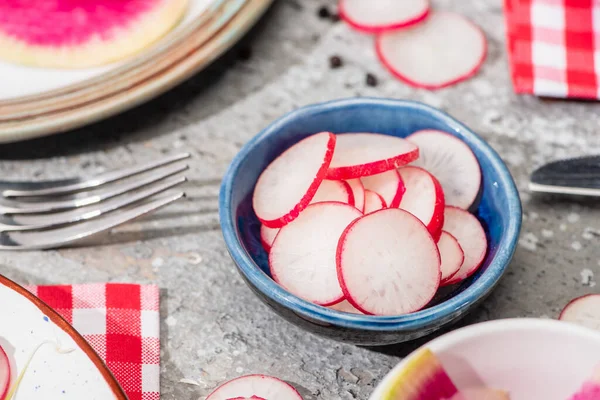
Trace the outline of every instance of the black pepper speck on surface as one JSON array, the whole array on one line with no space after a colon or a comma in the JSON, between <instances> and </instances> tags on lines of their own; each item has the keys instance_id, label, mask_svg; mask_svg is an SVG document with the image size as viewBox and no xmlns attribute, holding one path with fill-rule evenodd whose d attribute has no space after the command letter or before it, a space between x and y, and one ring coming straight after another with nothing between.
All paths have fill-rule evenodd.
<instances>
[{"instance_id":1,"label":"black pepper speck on surface","mask_svg":"<svg viewBox=\"0 0 600 400\"><path fill-rule=\"evenodd\" d=\"M318 13L319 18L325 19L329 19L331 16L331 14L327 6L322 6L318 9Z\"/></svg>"},{"instance_id":2,"label":"black pepper speck on surface","mask_svg":"<svg viewBox=\"0 0 600 400\"><path fill-rule=\"evenodd\" d=\"M376 77L372 74L371 73L367 73L365 82L367 86L374 87L378 85L378 81Z\"/></svg>"},{"instance_id":3,"label":"black pepper speck on surface","mask_svg":"<svg viewBox=\"0 0 600 400\"><path fill-rule=\"evenodd\" d=\"M338 56L331 56L329 60L330 66L332 69L336 69L341 67L343 64L343 63L342 59Z\"/></svg>"}]
</instances>

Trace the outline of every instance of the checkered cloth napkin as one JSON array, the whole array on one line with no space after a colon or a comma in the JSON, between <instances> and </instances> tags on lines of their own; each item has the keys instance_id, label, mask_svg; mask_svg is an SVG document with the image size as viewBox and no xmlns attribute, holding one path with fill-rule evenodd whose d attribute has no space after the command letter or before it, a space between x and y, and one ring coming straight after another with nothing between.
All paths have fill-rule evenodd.
<instances>
[{"instance_id":1,"label":"checkered cloth napkin","mask_svg":"<svg viewBox=\"0 0 600 400\"><path fill-rule=\"evenodd\" d=\"M104 284L61 285L51 286L27 286L29 290L61 315L85 338L104 361L120 384L130 400L159 400L160 349L159 342L159 288L153 285L119 284L110 283Z\"/></svg>"},{"instance_id":2,"label":"checkered cloth napkin","mask_svg":"<svg viewBox=\"0 0 600 400\"><path fill-rule=\"evenodd\" d=\"M509 56L514 88L517 93L523 93L562 98L600 99L600 0L504 0Z\"/></svg>"}]
</instances>

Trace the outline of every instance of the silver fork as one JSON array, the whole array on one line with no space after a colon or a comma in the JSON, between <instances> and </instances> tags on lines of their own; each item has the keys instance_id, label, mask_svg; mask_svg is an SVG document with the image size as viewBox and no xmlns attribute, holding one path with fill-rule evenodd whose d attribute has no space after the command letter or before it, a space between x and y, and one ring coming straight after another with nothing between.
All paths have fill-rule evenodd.
<instances>
[{"instance_id":1,"label":"silver fork","mask_svg":"<svg viewBox=\"0 0 600 400\"><path fill-rule=\"evenodd\" d=\"M42 249L61 247L110 229L161 208L184 196L184 191L152 199L156 195L185 182L186 178L180 174L188 169L187 165L174 164L191 156L186 153L127 168L109 172L87 179L81 178L53 181L29 182L16 182L0 181L0 250L19 250ZM133 180L137 175L143 175Z\"/></svg>"}]
</instances>

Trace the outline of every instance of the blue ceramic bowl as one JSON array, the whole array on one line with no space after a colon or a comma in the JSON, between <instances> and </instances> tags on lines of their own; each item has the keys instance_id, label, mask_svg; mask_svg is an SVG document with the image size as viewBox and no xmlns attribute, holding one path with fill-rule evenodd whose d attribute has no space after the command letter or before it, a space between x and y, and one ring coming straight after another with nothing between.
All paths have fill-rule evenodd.
<instances>
[{"instance_id":1,"label":"blue ceramic bowl","mask_svg":"<svg viewBox=\"0 0 600 400\"><path fill-rule=\"evenodd\" d=\"M520 229L522 214L519 196L511 175L499 156L487 143L465 126L443 112L423 104L407 101L366 98L356 98L329 102L300 108L275 121L246 144L232 162L222 182L219 203L220 221L226 245L241 275L253 291L268 305L287 320L314 333L347 342L366 345L382 345L402 342L424 336L465 315L491 292L505 271L514 253ZM477 273L449 293L439 296L425 310L402 316L371 316L347 314L312 304L290 293L273 281L269 275L268 258L261 245L259 234L260 224L253 211L251 200L254 186L260 174L271 161L293 144L307 136L321 131L340 132L372 132L404 137L421 129L435 129L445 131L460 138L468 144L478 159L483 173L483 190L476 214L485 228L489 243L488 252L483 265Z\"/></svg>"}]
</instances>

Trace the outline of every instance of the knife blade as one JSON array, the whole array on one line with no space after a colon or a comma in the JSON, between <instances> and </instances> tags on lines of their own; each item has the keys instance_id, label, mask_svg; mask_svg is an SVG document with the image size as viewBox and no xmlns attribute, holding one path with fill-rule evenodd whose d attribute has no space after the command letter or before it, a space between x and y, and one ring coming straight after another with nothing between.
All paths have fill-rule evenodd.
<instances>
[{"instance_id":1,"label":"knife blade","mask_svg":"<svg viewBox=\"0 0 600 400\"><path fill-rule=\"evenodd\" d=\"M530 176L529 190L533 192L564 194L584 196L596 196L600 197L600 156L587 156L561 160L548 163L535 170Z\"/></svg>"}]
</instances>

